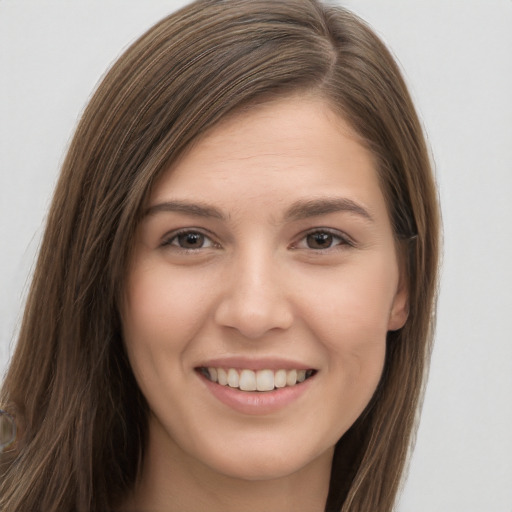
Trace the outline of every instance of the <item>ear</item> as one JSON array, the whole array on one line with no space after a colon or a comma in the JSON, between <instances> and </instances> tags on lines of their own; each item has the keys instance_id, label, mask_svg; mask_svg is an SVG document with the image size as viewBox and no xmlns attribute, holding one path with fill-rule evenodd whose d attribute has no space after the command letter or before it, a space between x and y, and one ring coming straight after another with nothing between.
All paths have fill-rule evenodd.
<instances>
[{"instance_id":1,"label":"ear","mask_svg":"<svg viewBox=\"0 0 512 512\"><path fill-rule=\"evenodd\" d=\"M408 300L409 296L403 273L402 274L399 281L396 293L393 300L388 323L388 331L395 331L403 327L408 317L409 313Z\"/></svg>"}]
</instances>

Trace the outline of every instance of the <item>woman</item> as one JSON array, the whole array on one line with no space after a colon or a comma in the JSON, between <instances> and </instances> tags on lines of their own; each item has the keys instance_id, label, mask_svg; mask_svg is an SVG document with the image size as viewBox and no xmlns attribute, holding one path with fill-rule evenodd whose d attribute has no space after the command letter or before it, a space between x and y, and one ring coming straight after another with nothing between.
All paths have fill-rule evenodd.
<instances>
[{"instance_id":1,"label":"woman","mask_svg":"<svg viewBox=\"0 0 512 512\"><path fill-rule=\"evenodd\" d=\"M110 70L87 107L68 152L54 198L16 350L0 395L0 406L17 419L17 442L1 456L0 509L9 511L122 510L299 510L388 511L393 506L410 446L429 357L436 287L439 223L435 188L420 125L400 73L386 48L363 22L344 10L310 0L222 1L202 0L161 21L132 45Z\"/></svg>"}]
</instances>

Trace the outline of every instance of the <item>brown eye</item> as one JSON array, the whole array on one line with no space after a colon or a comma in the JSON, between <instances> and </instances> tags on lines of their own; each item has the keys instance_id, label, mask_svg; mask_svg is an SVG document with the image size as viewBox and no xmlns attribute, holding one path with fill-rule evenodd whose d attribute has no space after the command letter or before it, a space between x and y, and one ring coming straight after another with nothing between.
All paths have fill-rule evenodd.
<instances>
[{"instance_id":1,"label":"brown eye","mask_svg":"<svg viewBox=\"0 0 512 512\"><path fill-rule=\"evenodd\" d=\"M184 231L173 236L162 245L174 247L178 249L191 250L196 250L214 247L215 245L209 237L198 231Z\"/></svg>"},{"instance_id":2,"label":"brown eye","mask_svg":"<svg viewBox=\"0 0 512 512\"><path fill-rule=\"evenodd\" d=\"M184 233L177 236L177 241L179 246L183 248L190 249L194 249L203 247L205 239L205 237L203 234L195 232L191 232L189 233Z\"/></svg>"},{"instance_id":3,"label":"brown eye","mask_svg":"<svg viewBox=\"0 0 512 512\"><path fill-rule=\"evenodd\" d=\"M349 247L354 247L354 244L348 236L338 230L322 229L321 228L304 234L301 239L292 246L295 249L301 249L317 251L317 252L341 249Z\"/></svg>"},{"instance_id":4,"label":"brown eye","mask_svg":"<svg viewBox=\"0 0 512 512\"><path fill-rule=\"evenodd\" d=\"M325 232L315 232L307 235L306 240L308 248L315 249L325 249L330 248L333 244L334 239L339 237L335 237L331 233Z\"/></svg>"}]
</instances>

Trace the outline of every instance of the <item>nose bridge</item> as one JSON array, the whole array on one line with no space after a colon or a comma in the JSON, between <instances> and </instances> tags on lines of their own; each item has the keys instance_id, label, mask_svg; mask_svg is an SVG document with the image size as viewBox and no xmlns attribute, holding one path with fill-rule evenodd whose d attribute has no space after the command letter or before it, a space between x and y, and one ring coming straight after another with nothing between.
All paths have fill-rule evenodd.
<instances>
[{"instance_id":1,"label":"nose bridge","mask_svg":"<svg viewBox=\"0 0 512 512\"><path fill-rule=\"evenodd\" d=\"M252 339L259 338L271 329L285 329L289 327L292 321L292 310L286 295L278 260L275 254L267 248L254 244L235 256L223 291L222 298L216 313L216 320L221 325L236 329L245 337Z\"/></svg>"}]
</instances>

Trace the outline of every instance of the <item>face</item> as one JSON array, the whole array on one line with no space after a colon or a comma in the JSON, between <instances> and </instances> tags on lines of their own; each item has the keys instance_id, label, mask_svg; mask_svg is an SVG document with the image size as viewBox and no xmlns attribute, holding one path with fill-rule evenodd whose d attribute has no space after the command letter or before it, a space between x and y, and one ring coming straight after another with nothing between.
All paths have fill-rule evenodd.
<instances>
[{"instance_id":1,"label":"face","mask_svg":"<svg viewBox=\"0 0 512 512\"><path fill-rule=\"evenodd\" d=\"M280 100L228 118L206 135L161 177L153 190L145 216L138 229L136 245L129 272L122 315L126 347L136 379L150 406L150 444L158 443L158 452L172 457L176 464L199 464L213 472L251 480L284 477L332 455L334 445L364 410L375 390L383 369L387 331L400 328L406 320L406 291L402 287L393 234L373 158L344 121L320 99L303 97Z\"/></svg>"}]
</instances>

